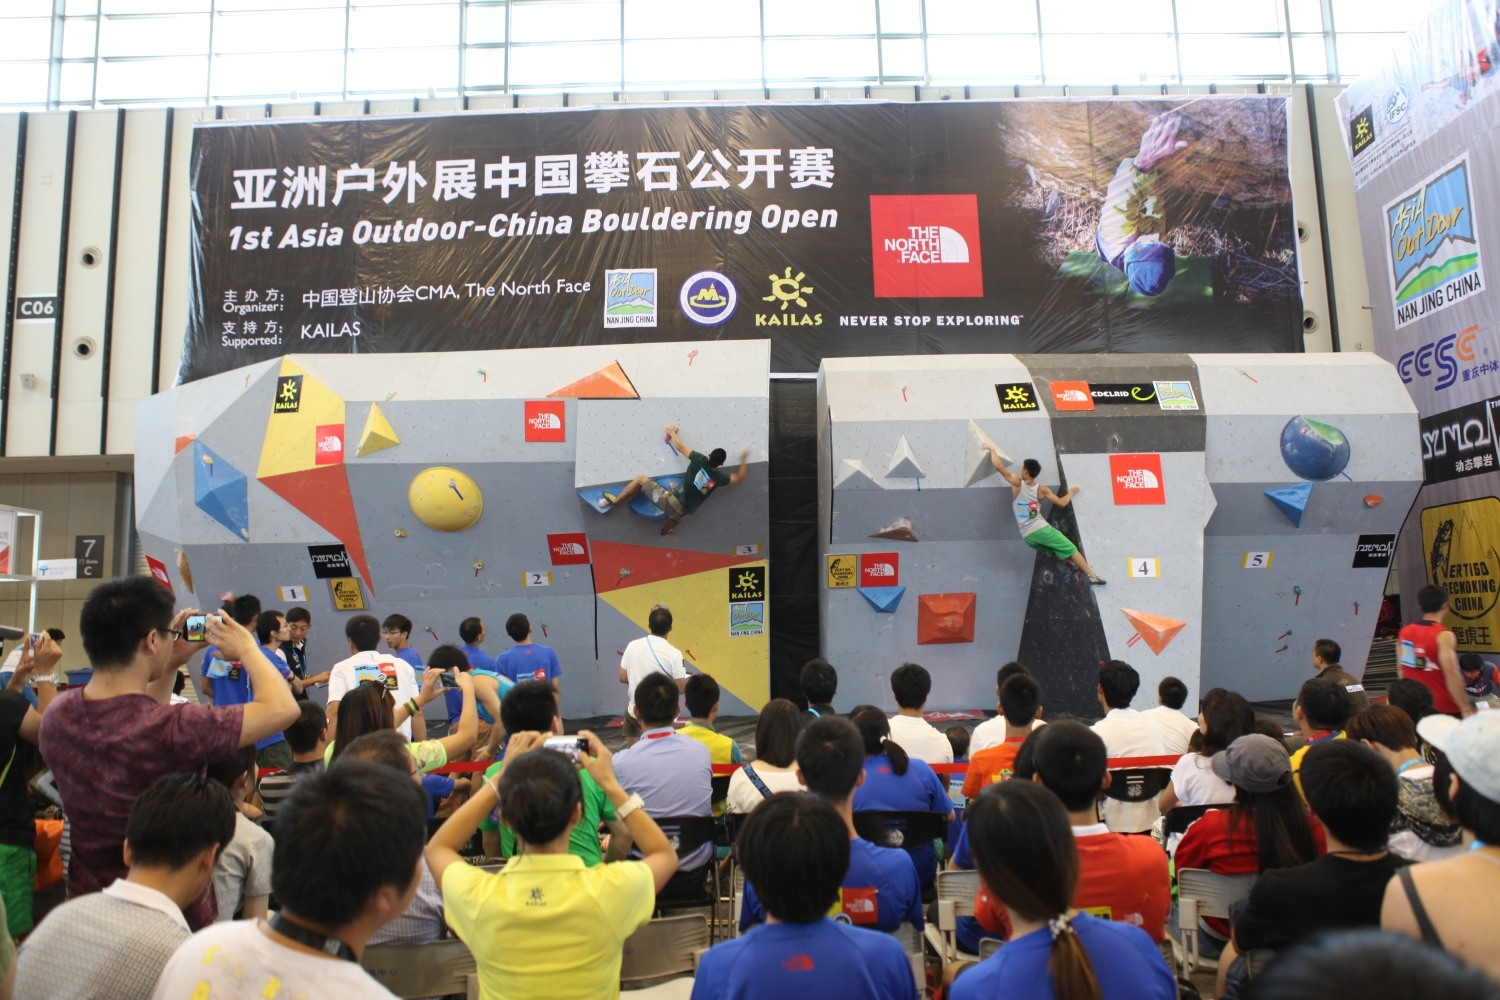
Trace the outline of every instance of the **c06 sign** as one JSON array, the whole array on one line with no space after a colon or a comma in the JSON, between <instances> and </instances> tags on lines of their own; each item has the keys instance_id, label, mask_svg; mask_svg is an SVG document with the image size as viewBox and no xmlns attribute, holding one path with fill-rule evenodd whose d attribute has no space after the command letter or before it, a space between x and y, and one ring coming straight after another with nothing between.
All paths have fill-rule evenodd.
<instances>
[{"instance_id":1,"label":"c06 sign","mask_svg":"<svg viewBox=\"0 0 1500 1000\"><path fill-rule=\"evenodd\" d=\"M29 297L18 297L16 301L15 320L54 320L58 310L58 296L31 296Z\"/></svg>"}]
</instances>

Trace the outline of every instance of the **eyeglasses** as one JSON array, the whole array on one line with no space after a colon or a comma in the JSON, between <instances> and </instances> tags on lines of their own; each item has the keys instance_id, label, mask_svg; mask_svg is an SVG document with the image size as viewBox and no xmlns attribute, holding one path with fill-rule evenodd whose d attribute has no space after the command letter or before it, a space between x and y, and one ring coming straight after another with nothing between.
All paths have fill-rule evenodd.
<instances>
[{"instance_id":1,"label":"eyeglasses","mask_svg":"<svg viewBox=\"0 0 1500 1000\"><path fill-rule=\"evenodd\" d=\"M174 642L180 639L183 633L180 629L166 628L157 628L149 630L147 634L153 631L166 635Z\"/></svg>"}]
</instances>

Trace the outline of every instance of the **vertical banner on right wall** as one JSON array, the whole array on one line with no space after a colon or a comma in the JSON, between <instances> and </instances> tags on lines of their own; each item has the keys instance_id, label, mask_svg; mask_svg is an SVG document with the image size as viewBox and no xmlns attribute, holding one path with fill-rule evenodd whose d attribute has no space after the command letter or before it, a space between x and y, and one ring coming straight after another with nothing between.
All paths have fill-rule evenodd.
<instances>
[{"instance_id":1,"label":"vertical banner on right wall","mask_svg":"<svg viewBox=\"0 0 1500 1000\"><path fill-rule=\"evenodd\" d=\"M1354 175L1377 353L1395 364L1420 412L1424 485L1399 539L1398 562L1406 618L1413 618L1415 590L1429 581L1447 587L1459 651L1500 651L1500 454L1495 433L1500 401L1500 295L1487 285L1500 277L1500 16L1496 0L1446 0L1417 24L1381 68L1371 70L1336 100Z\"/></svg>"}]
</instances>

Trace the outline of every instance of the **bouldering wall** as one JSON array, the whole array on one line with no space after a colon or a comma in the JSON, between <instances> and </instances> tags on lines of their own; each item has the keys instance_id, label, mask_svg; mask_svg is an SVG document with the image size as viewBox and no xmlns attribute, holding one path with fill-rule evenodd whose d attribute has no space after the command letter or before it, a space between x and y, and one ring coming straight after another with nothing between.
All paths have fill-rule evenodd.
<instances>
[{"instance_id":1,"label":"bouldering wall","mask_svg":"<svg viewBox=\"0 0 1500 1000\"><path fill-rule=\"evenodd\" d=\"M627 700L617 678L620 649L644 630L647 612L658 602L672 607L676 624L671 640L722 683L725 713L759 708L767 698L768 341L751 341L446 353L286 357L189 383L143 401L137 410L137 525L154 573L177 592L179 603L216 608L222 592L255 593L267 608L307 607L312 611L311 664L321 670L347 654L342 625L351 612L404 613L415 622L411 641L425 655L440 642L458 642L458 622L473 614L485 620L492 655L509 647L503 621L517 610L529 615L536 641L556 647L563 669L563 712L572 717L619 712ZM600 511L596 495L645 474L669 484L688 464L663 441L667 423L698 451L725 448L733 472L741 449L750 448L747 481L712 497L668 537L648 504Z\"/></svg>"},{"instance_id":2,"label":"bouldering wall","mask_svg":"<svg viewBox=\"0 0 1500 1000\"><path fill-rule=\"evenodd\" d=\"M1360 673L1373 629L1395 534L1421 480L1415 413L1392 366L1368 355L1289 357L1257 355L966 356L825 360L819 376L820 536L827 573L823 595L824 655L840 669L839 703L893 705L888 674L905 661L922 663L933 674L932 708L988 707L994 703L994 672L1001 663L1018 658L1040 678L1048 711L1098 717L1095 688L1099 661L1124 658L1142 674L1138 708L1155 704L1155 684L1170 674L1188 683L1190 704L1209 686L1227 686L1253 698L1290 698L1310 671L1311 642L1326 635L1345 645L1345 665ZM1077 569L1025 545L1012 517L1010 487L990 466L984 442L994 443L1017 474L1025 457L1041 462L1040 482L1059 492L1081 486L1069 507L1041 512L1077 545L1106 586L1092 588Z\"/></svg>"}]
</instances>

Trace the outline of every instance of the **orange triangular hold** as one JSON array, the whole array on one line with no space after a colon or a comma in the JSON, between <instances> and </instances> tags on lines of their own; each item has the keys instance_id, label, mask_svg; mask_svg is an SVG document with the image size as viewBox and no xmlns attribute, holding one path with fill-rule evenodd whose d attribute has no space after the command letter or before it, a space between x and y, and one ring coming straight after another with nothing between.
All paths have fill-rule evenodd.
<instances>
[{"instance_id":1,"label":"orange triangular hold","mask_svg":"<svg viewBox=\"0 0 1500 1000\"><path fill-rule=\"evenodd\" d=\"M638 392L618 361L575 381L549 394L547 398L610 399L640 399Z\"/></svg>"},{"instance_id":2,"label":"orange triangular hold","mask_svg":"<svg viewBox=\"0 0 1500 1000\"><path fill-rule=\"evenodd\" d=\"M757 564L761 558L590 540L591 557L596 593L604 593L673 579L716 569Z\"/></svg>"},{"instance_id":3,"label":"orange triangular hold","mask_svg":"<svg viewBox=\"0 0 1500 1000\"><path fill-rule=\"evenodd\" d=\"M179 453L196 439L196 435L184 435L175 438L174 450L174 454Z\"/></svg>"},{"instance_id":4,"label":"orange triangular hold","mask_svg":"<svg viewBox=\"0 0 1500 1000\"><path fill-rule=\"evenodd\" d=\"M1125 608L1120 609L1155 655L1159 655L1179 632L1185 627L1186 623L1157 615Z\"/></svg>"},{"instance_id":5,"label":"orange triangular hold","mask_svg":"<svg viewBox=\"0 0 1500 1000\"><path fill-rule=\"evenodd\" d=\"M363 578L372 597L374 588L360 534L345 465L336 464L260 478L260 482L327 531L343 544L355 568Z\"/></svg>"}]
</instances>

